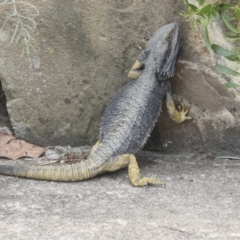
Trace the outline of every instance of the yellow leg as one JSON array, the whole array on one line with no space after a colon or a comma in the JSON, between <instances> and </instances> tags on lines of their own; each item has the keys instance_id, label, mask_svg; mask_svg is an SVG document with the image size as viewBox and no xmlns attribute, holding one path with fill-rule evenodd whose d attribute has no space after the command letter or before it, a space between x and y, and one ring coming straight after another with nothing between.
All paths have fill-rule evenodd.
<instances>
[{"instance_id":1,"label":"yellow leg","mask_svg":"<svg viewBox=\"0 0 240 240\"><path fill-rule=\"evenodd\" d=\"M133 186L145 186L149 184L166 186L164 184L164 183L154 178L140 178L140 171L135 156L131 154L126 154L119 156L110 160L110 161L106 163L104 167L104 171L112 172L117 170L128 166L128 173L130 181L131 182Z\"/></svg>"},{"instance_id":2,"label":"yellow leg","mask_svg":"<svg viewBox=\"0 0 240 240\"><path fill-rule=\"evenodd\" d=\"M176 109L175 104L173 100L172 95L168 92L166 96L167 96L166 102L169 115L171 118L173 120L178 123L180 123L188 119L192 119L192 117L187 116L188 113L190 109L190 103L189 103L186 108L182 101L180 106L178 106L178 109Z\"/></svg>"},{"instance_id":3,"label":"yellow leg","mask_svg":"<svg viewBox=\"0 0 240 240\"><path fill-rule=\"evenodd\" d=\"M136 61L132 67L128 74L128 77L132 79L136 79L140 74L143 67L143 64L137 60Z\"/></svg>"},{"instance_id":4,"label":"yellow leg","mask_svg":"<svg viewBox=\"0 0 240 240\"><path fill-rule=\"evenodd\" d=\"M140 62L137 59L134 64L128 74L128 77L132 79L136 79L140 74L142 69L143 69L144 65ZM148 40L149 39L144 38L142 42L138 47L139 50L142 51L146 45Z\"/></svg>"}]
</instances>

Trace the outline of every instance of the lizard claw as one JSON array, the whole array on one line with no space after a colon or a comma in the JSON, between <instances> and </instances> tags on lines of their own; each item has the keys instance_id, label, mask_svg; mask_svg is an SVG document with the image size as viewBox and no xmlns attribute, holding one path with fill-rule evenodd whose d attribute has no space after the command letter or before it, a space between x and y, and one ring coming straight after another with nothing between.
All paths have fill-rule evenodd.
<instances>
[{"instance_id":1,"label":"lizard claw","mask_svg":"<svg viewBox=\"0 0 240 240\"><path fill-rule=\"evenodd\" d=\"M178 123L180 123L186 120L189 120L193 118L189 116L186 115L189 113L190 107L191 105L189 101L187 104L184 104L184 101L182 97L181 101L177 95L173 95L173 97L172 99L171 95L169 94L167 94L167 106L169 114L172 120L173 120ZM181 102L180 103L176 108L173 100L173 99L173 98Z\"/></svg>"},{"instance_id":2,"label":"lizard claw","mask_svg":"<svg viewBox=\"0 0 240 240\"><path fill-rule=\"evenodd\" d=\"M145 36L142 41L137 47L141 52L145 47L148 41L148 40Z\"/></svg>"},{"instance_id":3,"label":"lizard claw","mask_svg":"<svg viewBox=\"0 0 240 240\"><path fill-rule=\"evenodd\" d=\"M193 118L191 117L186 115L189 113L189 112L191 104L189 102L186 107L183 102L183 100L178 108L179 119L181 123L182 122L188 119L189 119L189 120Z\"/></svg>"}]
</instances>

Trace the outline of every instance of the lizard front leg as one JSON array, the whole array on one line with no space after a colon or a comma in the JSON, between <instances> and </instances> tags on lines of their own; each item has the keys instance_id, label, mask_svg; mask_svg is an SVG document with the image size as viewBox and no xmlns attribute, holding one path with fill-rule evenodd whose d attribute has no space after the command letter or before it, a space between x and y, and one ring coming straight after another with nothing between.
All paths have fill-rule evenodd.
<instances>
[{"instance_id":1,"label":"lizard front leg","mask_svg":"<svg viewBox=\"0 0 240 240\"><path fill-rule=\"evenodd\" d=\"M138 77L143 69L144 68L144 64L143 64L137 60L136 60L134 64L128 74L128 77L132 79L134 79L138 78Z\"/></svg>"},{"instance_id":2,"label":"lizard front leg","mask_svg":"<svg viewBox=\"0 0 240 240\"><path fill-rule=\"evenodd\" d=\"M154 178L150 178L144 177L145 178L140 178L140 172L138 164L136 159L134 155L130 154L123 154L125 155L118 156L109 160L105 165L104 163L103 170L105 171L112 172L128 166L128 174L130 181L131 182L133 186L145 186L149 184L166 186L164 184L164 183L159 180Z\"/></svg>"},{"instance_id":3,"label":"lizard front leg","mask_svg":"<svg viewBox=\"0 0 240 240\"><path fill-rule=\"evenodd\" d=\"M139 45L138 48L140 51L144 50L145 47L149 39L148 40L145 36L142 41Z\"/></svg>"},{"instance_id":4,"label":"lizard front leg","mask_svg":"<svg viewBox=\"0 0 240 240\"><path fill-rule=\"evenodd\" d=\"M144 64L143 64L137 60L136 60L128 74L128 77L132 79L136 79L138 76L139 78L139 76L141 72L144 68ZM148 40L145 37L142 42L138 47L139 50L143 50L146 45Z\"/></svg>"},{"instance_id":5,"label":"lizard front leg","mask_svg":"<svg viewBox=\"0 0 240 240\"><path fill-rule=\"evenodd\" d=\"M190 103L189 103L186 108L184 104L182 101L179 107L178 105L178 109L176 109L174 101L171 93L169 92L167 92L166 97L166 103L169 115L172 120L178 123L180 123L188 119L192 119L192 117L188 116L187 115L190 109Z\"/></svg>"}]
</instances>

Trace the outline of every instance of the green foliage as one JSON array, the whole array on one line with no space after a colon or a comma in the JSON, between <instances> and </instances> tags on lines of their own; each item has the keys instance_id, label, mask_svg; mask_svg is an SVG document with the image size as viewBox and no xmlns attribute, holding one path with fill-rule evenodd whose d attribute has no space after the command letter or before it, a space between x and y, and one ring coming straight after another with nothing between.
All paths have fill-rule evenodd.
<instances>
[{"instance_id":1,"label":"green foliage","mask_svg":"<svg viewBox=\"0 0 240 240\"><path fill-rule=\"evenodd\" d=\"M10 43L16 43L20 42L24 45L22 54L26 53L29 56L32 50L36 51L36 50L32 44L34 40L30 33L36 27L36 23L34 19L28 16L24 15L24 9L27 10L25 9L31 8L32 12L32 14L39 15L39 12L36 6L28 2L15 0L6 0L1 3L0 2L0 7L8 9L6 10L8 11L4 11L5 15L5 21L4 21L0 30L0 34L1 34L8 23L12 24L13 22L14 26L14 30Z\"/></svg>"},{"instance_id":2,"label":"green foliage","mask_svg":"<svg viewBox=\"0 0 240 240\"><path fill-rule=\"evenodd\" d=\"M239 73L236 71L226 66L224 66L219 64L215 66L217 67L216 68L218 71L219 72L223 74L236 76L240 76L240 73Z\"/></svg>"},{"instance_id":3,"label":"green foliage","mask_svg":"<svg viewBox=\"0 0 240 240\"><path fill-rule=\"evenodd\" d=\"M240 63L239 51L240 49L240 5L228 3L224 3L223 1L219 0L198 0L196 5L189 3L188 0L184 0L187 7L188 11L187 13L180 13L186 20L190 22L191 28L193 29L201 27L203 30L203 35L204 41L207 47L212 50L216 54L234 62ZM208 32L209 26L212 22L218 22L220 21L226 26L227 32L228 40L235 43L237 46L237 48L233 50L229 50L211 42ZM235 76L240 76L240 73L232 69L222 65L217 65L216 68L219 73ZM228 87L240 87L240 85L236 84L229 84Z\"/></svg>"}]
</instances>

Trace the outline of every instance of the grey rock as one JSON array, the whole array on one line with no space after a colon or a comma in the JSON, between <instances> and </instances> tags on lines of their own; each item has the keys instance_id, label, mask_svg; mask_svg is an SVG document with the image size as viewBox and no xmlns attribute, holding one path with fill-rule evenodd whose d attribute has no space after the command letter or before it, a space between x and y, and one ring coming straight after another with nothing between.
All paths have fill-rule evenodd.
<instances>
[{"instance_id":1,"label":"grey rock","mask_svg":"<svg viewBox=\"0 0 240 240\"><path fill-rule=\"evenodd\" d=\"M240 100L235 91L226 89L223 85L227 80L214 71L215 60L205 47L200 36L191 32L188 24L179 16L179 12L184 9L183 3L178 4L169 0L161 3L157 0L149 1L126 0L122 1L82 1L67 2L62 0L40 3L35 0L31 2L39 7L40 15L34 18L38 25L32 36L37 40L33 43L38 52L31 55L29 60L26 56L21 56L22 44L9 44L13 31L13 25L7 25L0 37L0 77L7 100L7 108L13 129L16 136L33 143L44 146L51 145L66 145L77 146L94 144L98 138L100 121L106 104L118 89L131 80L127 79L127 74L139 53L136 47L144 37L149 37L157 29L167 23L175 21L179 23L181 35L182 60L172 81L173 93L177 93L193 103L190 114L194 117L194 121L176 125L163 113L157 125L147 146L151 149L159 149L167 152L197 149L209 151L228 151L238 153L240 148L239 136L240 132L239 119L240 111L239 107ZM0 22L4 21L1 7Z\"/></svg>"}]
</instances>

